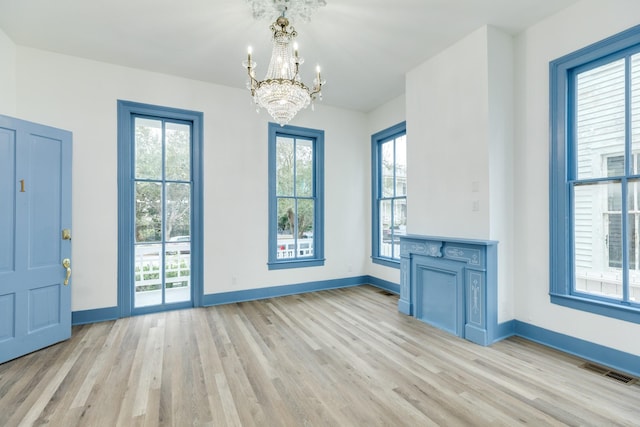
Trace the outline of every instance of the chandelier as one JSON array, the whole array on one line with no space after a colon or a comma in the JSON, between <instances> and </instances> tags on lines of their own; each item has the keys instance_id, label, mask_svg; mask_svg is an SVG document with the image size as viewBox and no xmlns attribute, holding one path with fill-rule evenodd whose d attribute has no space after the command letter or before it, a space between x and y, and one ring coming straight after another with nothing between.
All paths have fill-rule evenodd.
<instances>
[{"instance_id":1,"label":"chandelier","mask_svg":"<svg viewBox=\"0 0 640 427\"><path fill-rule=\"evenodd\" d=\"M270 26L273 36L272 40L273 44L271 60L264 80L260 81L256 79L255 74L256 63L252 59L252 50L249 46L247 58L242 64L247 70L249 78L247 85L259 112L260 107L266 109L276 122L283 126L289 122L298 112L306 107L316 99L322 100L321 88L326 83L322 79L319 65L316 69L316 75L313 88L307 87L301 80L299 73L299 67L305 61L299 55L297 44L293 43L297 33L293 26L289 26L289 21L285 16L286 4L281 16ZM284 0L275 0L276 3L289 3Z\"/></svg>"}]
</instances>

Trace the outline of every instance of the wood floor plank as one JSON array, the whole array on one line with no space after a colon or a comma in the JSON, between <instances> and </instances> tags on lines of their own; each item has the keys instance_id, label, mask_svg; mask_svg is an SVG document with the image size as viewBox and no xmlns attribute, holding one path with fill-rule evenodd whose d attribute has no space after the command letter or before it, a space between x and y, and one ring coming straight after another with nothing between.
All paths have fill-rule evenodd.
<instances>
[{"instance_id":1,"label":"wood floor plank","mask_svg":"<svg viewBox=\"0 0 640 427\"><path fill-rule=\"evenodd\" d=\"M640 384L627 385L581 368L583 360L515 336L488 347L481 347L397 312L397 299L367 285L214 307L166 312L74 327L71 340L0 365L0 427L42 425L67 427L138 426L428 426L450 425L505 426L524 425L547 426L640 426Z\"/></svg>"}]
</instances>

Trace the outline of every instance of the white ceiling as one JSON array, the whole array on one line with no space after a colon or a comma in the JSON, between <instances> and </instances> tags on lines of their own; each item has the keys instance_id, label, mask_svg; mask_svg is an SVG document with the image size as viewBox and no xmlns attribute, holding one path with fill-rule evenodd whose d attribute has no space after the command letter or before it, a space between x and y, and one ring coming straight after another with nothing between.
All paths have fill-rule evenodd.
<instances>
[{"instance_id":1,"label":"white ceiling","mask_svg":"<svg viewBox=\"0 0 640 427\"><path fill-rule=\"evenodd\" d=\"M17 45L35 48L240 88L245 88L246 70L240 65L250 44L253 48L259 79L265 74L271 50L269 25L274 19L255 21L247 0L0 0L0 27ZM292 22L297 31L301 55L306 59L301 72L304 82L311 84L316 64L320 64L327 83L323 91L325 104L366 112L404 93L404 77L405 73L484 24L493 25L511 34L516 34L532 24L579 0L327 0L327 5L315 12L310 22Z\"/></svg>"}]
</instances>

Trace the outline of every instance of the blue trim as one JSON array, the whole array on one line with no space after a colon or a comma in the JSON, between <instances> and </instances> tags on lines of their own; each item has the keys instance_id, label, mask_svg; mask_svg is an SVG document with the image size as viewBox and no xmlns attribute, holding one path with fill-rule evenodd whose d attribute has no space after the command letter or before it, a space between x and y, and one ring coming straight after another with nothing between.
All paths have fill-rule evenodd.
<instances>
[{"instance_id":1,"label":"blue trim","mask_svg":"<svg viewBox=\"0 0 640 427\"><path fill-rule=\"evenodd\" d=\"M130 202L133 196L131 183L132 173L133 146L131 142L134 130L131 125L133 115L137 115L189 122L192 126L192 176L191 247L191 274L192 300L187 306L201 306L203 293L203 215L202 175L203 165L202 157L203 143L203 113L199 112L127 101L117 100L118 128L118 305L121 317L147 313L150 309L133 309L132 294L133 249L130 244L130 239L133 234L134 221L133 214L130 210ZM156 307L153 311L172 310L182 304L168 304L160 310Z\"/></svg>"},{"instance_id":2,"label":"blue trim","mask_svg":"<svg viewBox=\"0 0 640 427\"><path fill-rule=\"evenodd\" d=\"M399 295L400 293L400 284L388 281L371 276L364 276L367 278L368 284L393 293Z\"/></svg>"},{"instance_id":3,"label":"blue trim","mask_svg":"<svg viewBox=\"0 0 640 427\"><path fill-rule=\"evenodd\" d=\"M323 266L325 261L324 252L324 131L288 125L284 126L270 122L268 128L268 196L269 200L268 229L268 269L272 270L305 267ZM276 140L279 135L295 139L300 138L311 139L313 143L314 167L313 197L315 204L313 237L314 236L313 257L282 260L277 259L278 218L277 211L276 178Z\"/></svg>"},{"instance_id":4,"label":"blue trim","mask_svg":"<svg viewBox=\"0 0 640 427\"><path fill-rule=\"evenodd\" d=\"M393 268L400 269L400 259L394 259L380 256L380 247L379 249L380 233L380 222L378 205L381 186L381 179L380 166L381 158L380 151L382 143L389 141L406 134L406 120L376 133L371 136L371 198L372 220L371 224L372 248L372 254L371 258L373 263Z\"/></svg>"},{"instance_id":5,"label":"blue trim","mask_svg":"<svg viewBox=\"0 0 640 427\"><path fill-rule=\"evenodd\" d=\"M567 307L636 323L640 323L640 308L633 308L628 298L628 273L626 267L623 282L625 286L623 292L623 302L617 303L575 291L573 270L574 250L572 214L574 184L587 184L604 181L604 179L593 179L577 180L577 162L573 138L575 131L575 83L577 74L616 59L626 57L632 53L640 51L640 24L608 38L552 61L549 65L550 129L550 153L549 206L550 228L549 273L551 302ZM627 215L622 215L623 225L623 247L627 247L628 238ZM629 159L630 148L629 133L629 120L627 120L627 130L625 149L626 158ZM622 182L622 191L626 190L626 181L634 176L626 175L621 177L610 177L606 180L616 179ZM623 265L628 265L628 253L623 253ZM623 198L623 212L626 212L626 198ZM629 173L629 161L625 166L625 174ZM629 115L627 99L627 119Z\"/></svg>"},{"instance_id":6,"label":"blue trim","mask_svg":"<svg viewBox=\"0 0 640 427\"><path fill-rule=\"evenodd\" d=\"M203 295L201 306L209 306L256 300L303 293L357 286L368 284L399 295L399 284L365 275L348 278L303 283L297 284L276 286L264 288ZM105 308L76 311L72 313L72 325L78 325L120 319L120 310L118 306ZM178 309L187 307L180 307L180 304L173 304L168 309Z\"/></svg>"},{"instance_id":7,"label":"blue trim","mask_svg":"<svg viewBox=\"0 0 640 427\"><path fill-rule=\"evenodd\" d=\"M116 307L110 307L95 309L76 311L72 312L72 325L79 325L99 322L106 321L115 320L120 317L120 311L119 307L115 306Z\"/></svg>"},{"instance_id":8,"label":"blue trim","mask_svg":"<svg viewBox=\"0 0 640 427\"><path fill-rule=\"evenodd\" d=\"M323 266L325 261L324 257L323 259L315 259L303 260L299 259L295 260L280 261L274 262L269 262L268 265L269 270L276 270L293 268L310 267Z\"/></svg>"},{"instance_id":9,"label":"blue trim","mask_svg":"<svg viewBox=\"0 0 640 427\"><path fill-rule=\"evenodd\" d=\"M501 323L499 323L496 328L495 335L493 342L497 342L507 338L511 336L515 335L515 320L512 320Z\"/></svg>"},{"instance_id":10,"label":"blue trim","mask_svg":"<svg viewBox=\"0 0 640 427\"><path fill-rule=\"evenodd\" d=\"M371 257L372 263L382 265L388 267L399 269L400 269L400 260L394 260L387 258L373 256ZM378 239L374 240L375 241L377 246Z\"/></svg>"},{"instance_id":11,"label":"blue trim","mask_svg":"<svg viewBox=\"0 0 640 427\"><path fill-rule=\"evenodd\" d=\"M637 308L626 306L621 303L607 302L590 298L583 298L573 295L555 294L551 294L550 299L552 303L566 307L589 312L596 314L613 318L638 324L640 324L640 316Z\"/></svg>"},{"instance_id":12,"label":"blue trim","mask_svg":"<svg viewBox=\"0 0 640 427\"><path fill-rule=\"evenodd\" d=\"M514 334L535 342L542 344L596 363L628 373L634 376L640 376L640 356L624 352L552 331L516 320L513 321L514 330Z\"/></svg>"},{"instance_id":13,"label":"blue trim","mask_svg":"<svg viewBox=\"0 0 640 427\"><path fill-rule=\"evenodd\" d=\"M358 276L349 278L309 282L296 284L273 286L269 287L211 294L204 295L203 302L203 306L208 306L250 301L311 292L356 286L369 283L370 276Z\"/></svg>"}]
</instances>

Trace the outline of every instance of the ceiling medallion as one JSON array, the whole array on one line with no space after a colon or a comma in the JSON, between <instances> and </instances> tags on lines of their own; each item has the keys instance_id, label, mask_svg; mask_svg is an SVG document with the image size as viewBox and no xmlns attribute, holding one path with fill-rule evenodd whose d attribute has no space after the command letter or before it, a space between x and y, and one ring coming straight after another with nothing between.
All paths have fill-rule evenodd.
<instances>
[{"instance_id":1,"label":"ceiling medallion","mask_svg":"<svg viewBox=\"0 0 640 427\"><path fill-rule=\"evenodd\" d=\"M318 8L326 5L326 0L247 0L252 9L254 18L259 20L262 19L271 19L275 16L282 15L286 10L288 18L295 20L300 19L306 22L310 21L311 16Z\"/></svg>"}]
</instances>

